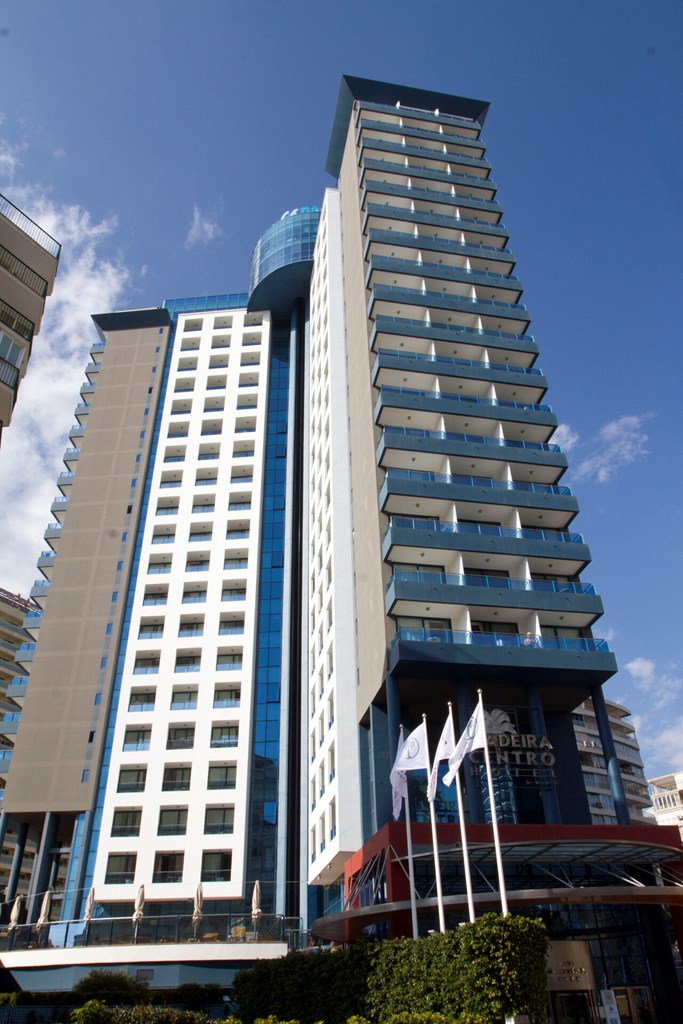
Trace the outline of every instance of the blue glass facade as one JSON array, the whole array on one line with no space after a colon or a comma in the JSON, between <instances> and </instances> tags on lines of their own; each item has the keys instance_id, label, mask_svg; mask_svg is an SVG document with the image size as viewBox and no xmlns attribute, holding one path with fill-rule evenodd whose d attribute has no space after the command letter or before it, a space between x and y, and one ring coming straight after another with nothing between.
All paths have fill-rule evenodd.
<instances>
[{"instance_id":1,"label":"blue glass facade","mask_svg":"<svg viewBox=\"0 0 683 1024\"><path fill-rule=\"evenodd\" d=\"M320 215L317 207L304 207L287 213L277 222L267 229L258 241L252 253L249 289L250 294L254 292L258 284L275 271L296 263L312 261Z\"/></svg>"}]
</instances>

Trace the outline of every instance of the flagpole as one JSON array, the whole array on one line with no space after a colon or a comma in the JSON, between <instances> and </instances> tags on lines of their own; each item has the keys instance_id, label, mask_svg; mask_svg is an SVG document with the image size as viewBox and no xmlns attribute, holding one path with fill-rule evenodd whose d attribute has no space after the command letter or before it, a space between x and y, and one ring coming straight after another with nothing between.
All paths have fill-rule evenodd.
<instances>
[{"instance_id":1,"label":"flagpole","mask_svg":"<svg viewBox=\"0 0 683 1024\"><path fill-rule=\"evenodd\" d=\"M474 924L475 916L467 840L465 820L459 770L459 768L455 776L456 790L462 849L467 898L470 922ZM449 716L452 727L453 725L452 702L448 702Z\"/></svg>"},{"instance_id":2,"label":"flagpole","mask_svg":"<svg viewBox=\"0 0 683 1024\"><path fill-rule=\"evenodd\" d=\"M501 906L503 916L508 916L508 908L505 881L499 835L495 800L487 737L485 730L485 717L483 703L482 690L478 689L479 705L485 734L484 753L488 784L495 852L499 883Z\"/></svg>"},{"instance_id":3,"label":"flagpole","mask_svg":"<svg viewBox=\"0 0 683 1024\"><path fill-rule=\"evenodd\" d=\"M435 813L434 805L434 801L429 801L435 872L439 923L441 934L445 933L446 930L441 877L438 844ZM425 742L427 745L427 760L429 764L428 742L427 738L426 715L422 714L425 733Z\"/></svg>"},{"instance_id":4,"label":"flagpole","mask_svg":"<svg viewBox=\"0 0 683 1024\"><path fill-rule=\"evenodd\" d=\"M406 784L406 794L404 798L407 849L408 857L408 867L410 891L411 914L413 937L415 940L419 937L417 917L416 897L413 856L410 811ZM403 742L404 733L402 724L399 727L399 751Z\"/></svg>"}]
</instances>

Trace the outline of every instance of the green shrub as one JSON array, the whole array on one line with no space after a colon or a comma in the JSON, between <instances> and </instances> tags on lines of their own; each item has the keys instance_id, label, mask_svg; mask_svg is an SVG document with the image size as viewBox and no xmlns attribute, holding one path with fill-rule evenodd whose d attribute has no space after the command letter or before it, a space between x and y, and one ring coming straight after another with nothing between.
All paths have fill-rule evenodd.
<instances>
[{"instance_id":1,"label":"green shrub","mask_svg":"<svg viewBox=\"0 0 683 1024\"><path fill-rule=\"evenodd\" d=\"M211 1024L210 1020L205 1014L188 1010L178 1010L168 1007L144 1005L139 1005L134 1007L120 1007L112 1009L111 1024Z\"/></svg>"},{"instance_id":2,"label":"green shrub","mask_svg":"<svg viewBox=\"0 0 683 1024\"><path fill-rule=\"evenodd\" d=\"M91 971L76 983L73 989L73 994L79 1002L85 1003L90 1000L100 1000L108 1004L136 1005L149 1002L150 996L149 987L147 982L132 978L126 971L115 971L96 969Z\"/></svg>"},{"instance_id":3,"label":"green shrub","mask_svg":"<svg viewBox=\"0 0 683 1024\"><path fill-rule=\"evenodd\" d=\"M72 1024L111 1024L112 1016L113 1011L108 1008L105 1003L99 1000L94 999L88 1001L80 1008L74 1010L71 1014L71 1018Z\"/></svg>"}]
</instances>

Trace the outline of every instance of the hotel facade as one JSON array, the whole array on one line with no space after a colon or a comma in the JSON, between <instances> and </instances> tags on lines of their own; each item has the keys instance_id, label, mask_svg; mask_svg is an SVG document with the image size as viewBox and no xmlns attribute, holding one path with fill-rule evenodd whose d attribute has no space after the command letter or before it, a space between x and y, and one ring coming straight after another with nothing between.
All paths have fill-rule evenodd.
<instances>
[{"instance_id":1,"label":"hotel facade","mask_svg":"<svg viewBox=\"0 0 683 1024\"><path fill-rule=\"evenodd\" d=\"M433 749L451 704L461 730L483 689L510 907L542 915L553 939L584 958L584 986L559 974L552 999L555 1021L593 1018L600 989L615 988L623 1010L646 1007L661 1021L678 1020L680 1003L668 928L681 935L679 834L630 821L635 794L625 784L603 685L616 671L615 658L598 634L602 603L589 580L590 549L575 528L577 499L562 481L568 460L552 439L558 421L546 400L547 386L481 134L487 103L345 76L340 91L326 168L337 181L318 206L287 212L256 243L248 292L168 300L163 307L95 315L98 334L67 452L33 598L44 608L17 682L26 695L9 771L2 822L37 842L25 925L1 959L24 984L42 968L46 986L83 969L88 902L96 902L98 927L123 936L143 885L145 941L112 940L96 962L128 963L179 980L190 948L196 970L222 971L296 943L307 930L336 941L404 933L410 922L403 823L392 823L389 776L401 724L412 730L425 712ZM463 777L478 910L499 907L483 758L471 755ZM438 784L436 805L448 925L467 919L459 824L452 790ZM420 929L436 927L425 777L410 780ZM44 893L53 888L62 944L41 961L28 947ZM178 946L194 908L215 922L216 946ZM577 739L581 704L587 709L597 771L591 790ZM595 796L603 789L613 824L597 823ZM152 941L150 921L169 940L162 955Z\"/></svg>"}]
</instances>

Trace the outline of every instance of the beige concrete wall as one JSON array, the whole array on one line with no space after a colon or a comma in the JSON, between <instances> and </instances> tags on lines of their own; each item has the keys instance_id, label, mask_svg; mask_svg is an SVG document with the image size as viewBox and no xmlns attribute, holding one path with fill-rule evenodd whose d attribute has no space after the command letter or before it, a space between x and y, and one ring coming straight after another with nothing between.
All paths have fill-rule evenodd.
<instances>
[{"instance_id":1,"label":"beige concrete wall","mask_svg":"<svg viewBox=\"0 0 683 1024\"><path fill-rule=\"evenodd\" d=\"M115 669L116 640L123 612L137 521L169 329L152 328L109 332L69 500L40 630L3 805L8 812L25 815L51 810L61 814L90 808L105 728L109 692ZM111 618L112 592L119 591L104 678L104 693L97 707L94 698L101 685L101 662L107 641L105 624ZM144 408L150 406L146 435L140 448ZM83 768L90 763L90 781L82 783ZM132 493L130 484L138 469L138 484ZM128 528L128 542L122 546L122 533ZM117 572L117 561L123 560L123 571ZM90 731L95 730L94 742L89 742Z\"/></svg>"},{"instance_id":2,"label":"beige concrete wall","mask_svg":"<svg viewBox=\"0 0 683 1024\"><path fill-rule=\"evenodd\" d=\"M373 407L376 395L371 386L369 340L370 323L367 318L368 293L365 288L355 129L350 124L339 178L342 222L350 426L352 499L354 532L353 543L358 641L359 686L357 690L357 716L361 719L383 683L385 664L385 644L378 643L378 637L388 636L387 622L384 610L384 587L389 574L383 567L380 547L387 519L379 513L378 498L381 475L377 467L375 452L378 433L373 424Z\"/></svg>"}]
</instances>

